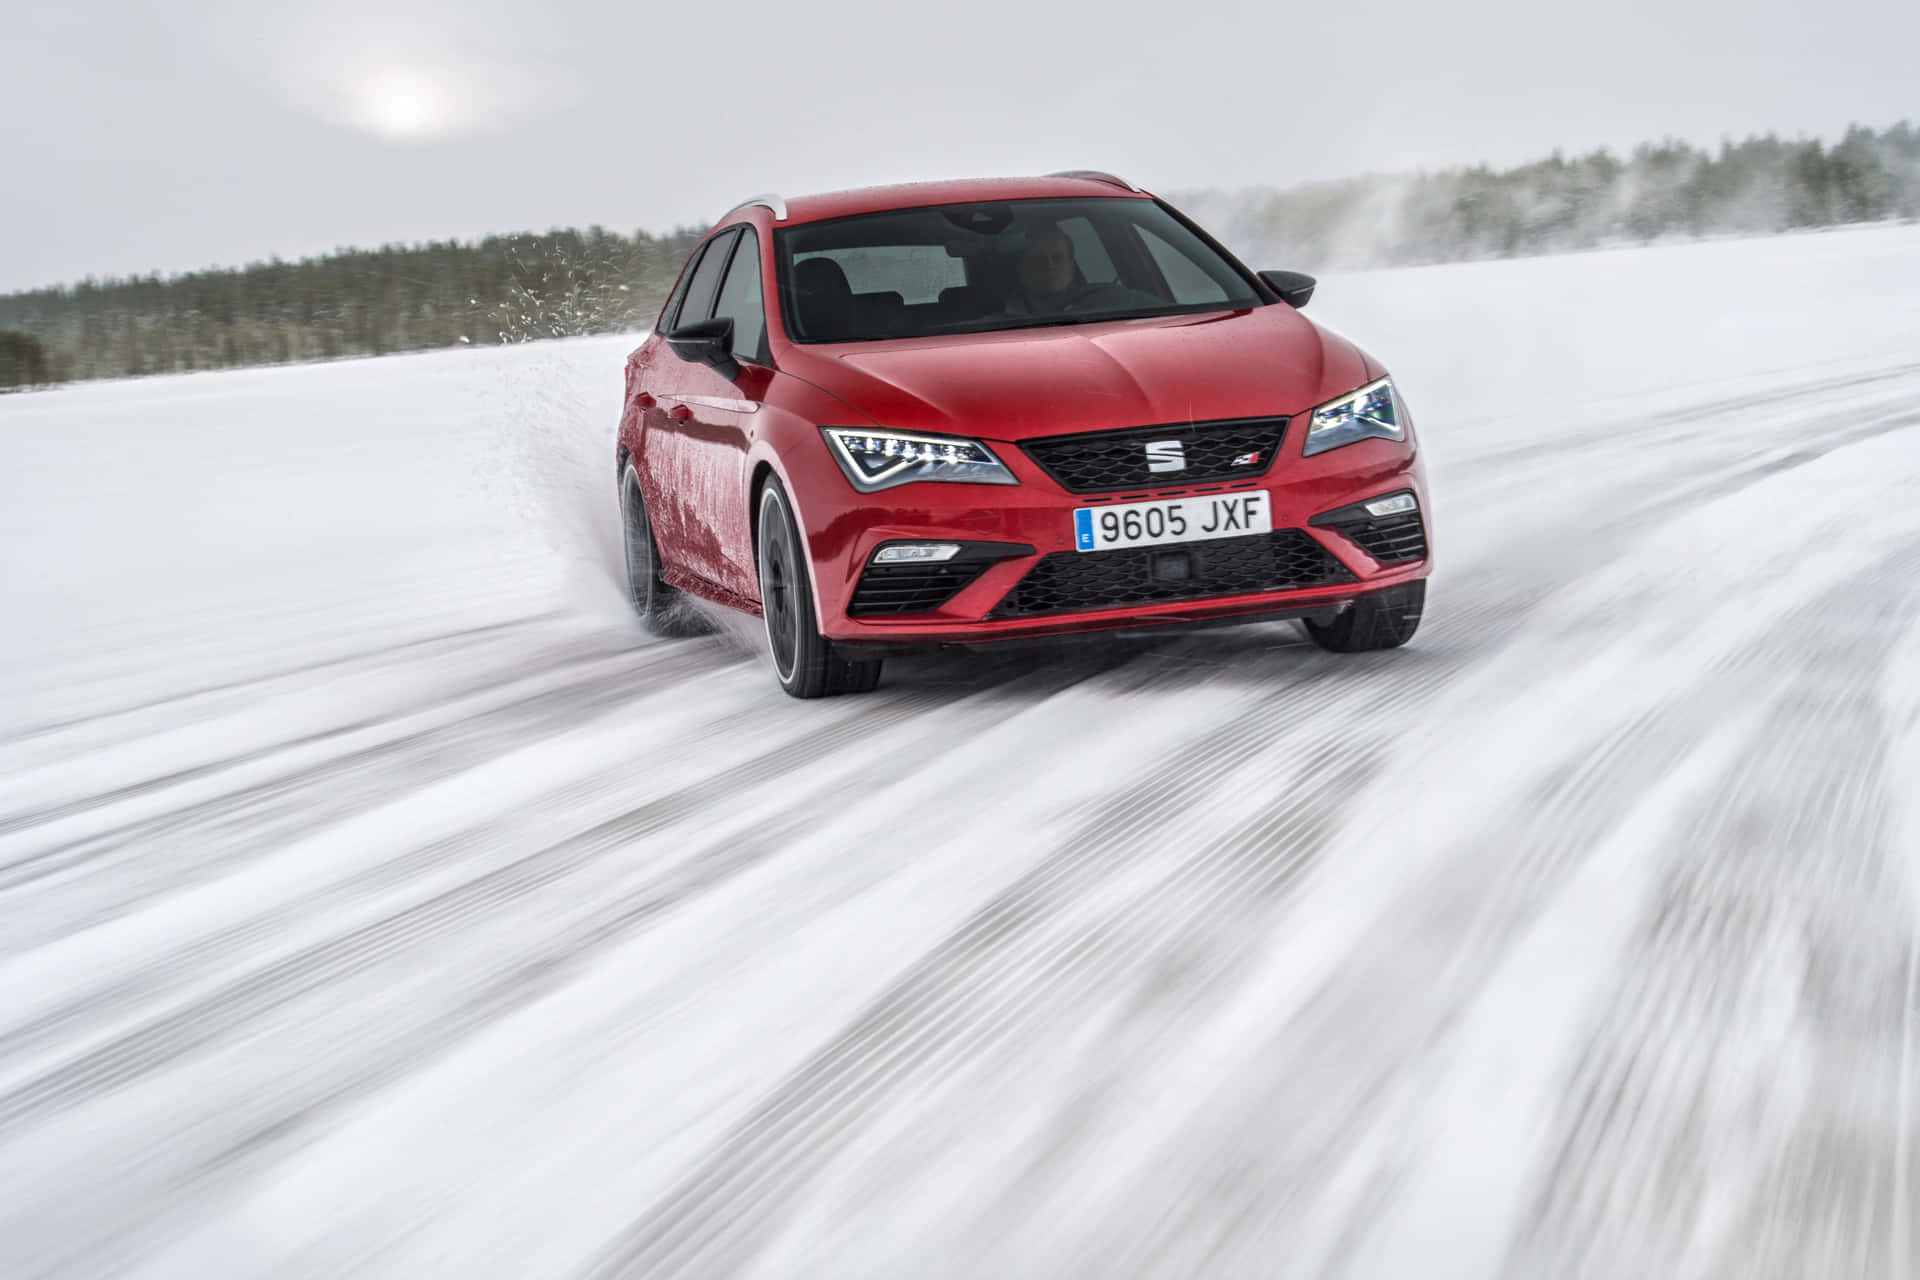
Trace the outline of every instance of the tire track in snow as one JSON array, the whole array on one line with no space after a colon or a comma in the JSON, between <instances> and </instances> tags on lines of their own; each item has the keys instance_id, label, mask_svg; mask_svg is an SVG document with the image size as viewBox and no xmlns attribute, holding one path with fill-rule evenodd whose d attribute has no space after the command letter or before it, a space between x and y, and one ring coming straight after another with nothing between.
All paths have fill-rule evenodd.
<instances>
[{"instance_id":1,"label":"tire track in snow","mask_svg":"<svg viewBox=\"0 0 1920 1280\"><path fill-rule=\"evenodd\" d=\"M301 927L470 860L483 869L486 851L538 847L536 831L550 822L544 811L477 823L353 873L325 887L181 945L134 972L77 993L65 1003L0 1034L0 1061L25 1055L80 1028L131 1014L142 1006L197 983L272 945ZM635 760L623 760L610 772L579 776L546 797L543 807L566 812L590 812L609 796L632 790L630 771L642 772L666 754L685 755L711 743L728 741L760 720L753 710L714 717L696 731Z\"/></svg>"},{"instance_id":2,"label":"tire track in snow","mask_svg":"<svg viewBox=\"0 0 1920 1280\"><path fill-rule=\"evenodd\" d=\"M1112 1203L1160 1205L1158 1216L1100 1218L1063 1255L1102 1271L1136 1270L1144 1257L1157 1259L1154 1274L1188 1274L1197 1267L1234 1273L1268 1270L1284 1255L1305 1273L1319 1268L1301 1257L1310 1223L1328 1220L1327 1187L1373 1145L1381 1166L1362 1177L1363 1189L1347 1192L1353 1233L1364 1234L1397 1193L1393 1149L1406 1140L1394 1095L1415 1091L1417 1062L1447 1031L1516 933L1525 927L1623 812L1691 748L1701 723L1710 723L1765 687L1756 671L1773 660L1774 637L1767 635L1705 673L1696 691L1630 723L1603 748L1588 755L1572 742L1564 765L1547 758L1534 798L1513 807L1526 823L1513 833L1487 834L1406 899L1421 909L1411 920L1392 917L1382 925L1394 945L1356 950L1310 1004L1251 1059L1263 1084L1235 1089L1229 1081L1211 1119L1173 1131L1140 1162L1149 1172ZM1871 573L1788 617L1780 630L1792 634L1875 582ZM1098 1174L1092 1187L1083 1179L1059 1203L1029 1207L1034 1223L1049 1223L1056 1237L1075 1200L1097 1195ZM1252 1115L1300 1114L1299 1098L1317 1099L1304 1122L1279 1133L1247 1122ZM1112 1163L1092 1152L1081 1163L1104 1173ZM1193 1078L1222 1083L1217 1070L1193 1068ZM1006 1232L1004 1221L980 1233ZM1128 1143L1141 1141L1137 1122Z\"/></svg>"},{"instance_id":3,"label":"tire track in snow","mask_svg":"<svg viewBox=\"0 0 1920 1280\"><path fill-rule=\"evenodd\" d=\"M131 1239L169 1230L174 1214L214 1196L296 1147L314 1130L377 1090L459 1050L464 1042L559 988L571 975L664 916L754 867L838 813L817 791L835 792L835 774L857 768L858 752L885 760L887 769L911 775L1002 724L1007 703L1042 701L1111 668L1106 659L1036 672L996 662L967 682L968 697L944 704L958 713L931 722L924 714L941 696L929 690L833 706L848 713L842 725L809 738L807 746L839 749L814 790L805 790L746 833L728 831L658 874L640 874L614 898L550 935L532 939L504 962L491 953L479 965L472 989L421 1020L369 1041L362 1035L350 1065L306 1086L281 1079L258 1091L273 1104L184 1167L166 1172L158 1193L144 1197L132 1220L109 1227L60 1261L64 1267L126 1253ZM771 782L790 776L806 758L788 744L788 769L735 774L735 785ZM918 818L925 826L938 827L942 811L934 805ZM682 815L689 820L708 811L702 802ZM956 794L949 805L963 812L971 803ZM603 840L598 827L573 840ZM102 1213L97 1205L91 1214L97 1227Z\"/></svg>"},{"instance_id":4,"label":"tire track in snow","mask_svg":"<svg viewBox=\"0 0 1920 1280\"><path fill-rule=\"evenodd\" d=\"M1895 1280L1907 1280L1920 1272L1920 1239L1916 1239L1914 1189L1920 1182L1920 1109L1915 1108L1920 1092L1920 798L1909 784L1895 790L1890 818L1890 841L1903 869L1913 935L1908 951L1898 1103L1898 1145L1892 1177L1888 1271ZM1920 622L1914 622L1894 645L1880 689L1890 740L1889 775L1896 783L1920 777Z\"/></svg>"},{"instance_id":5,"label":"tire track in snow","mask_svg":"<svg viewBox=\"0 0 1920 1280\"><path fill-rule=\"evenodd\" d=\"M286 681L328 674L358 674L368 663L384 663L428 655L441 660L474 647L489 647L502 638L560 620L566 615L551 610L505 621L443 632L372 649L323 658L236 680L211 683L104 710L23 726L0 737L0 749L10 748L29 741L105 721L132 718L164 708L178 708L216 696L246 693L256 696L271 695L274 686Z\"/></svg>"},{"instance_id":6,"label":"tire track in snow","mask_svg":"<svg viewBox=\"0 0 1920 1280\"><path fill-rule=\"evenodd\" d=\"M1794 407L1803 404L1823 406L1841 394L1886 386L1895 393L1885 402L1888 409L1905 407L1904 385L1920 376L1920 363L1797 381L1758 392L1720 397L1702 395L1689 405L1646 413L1624 412L1578 430L1555 433L1551 439L1487 448L1474 453L1475 464L1500 468L1537 461L1557 466L1580 453L1602 451L1641 436L1668 437L1675 427L1703 423L1713 424L1751 412L1792 415L1805 420ZM1786 431L1782 436L1799 437L1797 432Z\"/></svg>"},{"instance_id":7,"label":"tire track in snow","mask_svg":"<svg viewBox=\"0 0 1920 1280\"><path fill-rule=\"evenodd\" d=\"M1097 988L1125 988L1171 949L1220 945L1280 906L1339 806L1371 776L1366 750L1309 755L1321 713L1357 697L1380 708L1446 680L1445 667L1389 658L1346 662L1296 646L1287 678L1261 683L1243 711L1080 813L1073 829L1048 858L936 947L868 1011L777 1090L670 1195L640 1218L611 1246L596 1270L605 1276L736 1270L773 1229L788 1201L892 1096L909 1087L923 1088L1055 1014L1090 1003ZM1194 812L1238 775L1256 775L1277 756L1299 761L1298 786L1267 803L1237 806L1235 820L1193 852L1168 830L1195 831ZM1157 860L1168 863L1107 910L1088 916L1082 906L1111 882ZM1159 671L1141 670L1136 694L1182 676L1179 651ZM1337 688L1323 678L1335 666L1344 674Z\"/></svg>"},{"instance_id":8,"label":"tire track in snow","mask_svg":"<svg viewBox=\"0 0 1920 1280\"><path fill-rule=\"evenodd\" d=\"M1366 1141L1356 1140L1353 1145L1361 1152L1342 1161L1350 1169L1371 1160L1373 1166L1359 1170L1363 1190L1348 1192L1347 1200L1355 1206L1345 1211L1351 1225L1344 1243L1332 1246L1332 1256L1350 1264L1341 1249L1365 1238L1378 1246L1382 1221L1392 1222L1391 1206L1404 1198L1413 1215L1434 1195L1434 1179L1459 1177L1453 1166L1434 1163L1443 1157L1428 1155L1423 1169L1419 1160L1407 1158L1422 1112L1431 1106L1415 1086L1425 1077L1409 1069L1396 1104L1391 1094L1375 1105L1382 1115L1370 1153ZM1746 701L1775 699L1779 694L1779 667L1783 662L1801 677L1818 678L1825 668L1824 655L1810 656L1791 643L1807 626L1818 625L1836 609L1889 578L1888 564L1900 562L1899 555L1891 561L1875 565L1791 611L1769 630L1702 668L1695 696L1711 696L1716 689L1728 715ZM1485 1245L1485 1224L1504 1212L1500 1198L1483 1186L1486 1202L1476 1205L1466 1221L1454 1221L1446 1238L1457 1246L1472 1233ZM1734 804L1740 799L1744 773L1731 765L1716 791L1716 803ZM1571 1000L1579 987L1542 978L1536 999L1552 1000L1556 991ZM1572 1274L1572 1264L1541 1266L1535 1258L1517 1268L1518 1274ZM1418 1193L1401 1184L1402 1166L1409 1165L1428 1176ZM1370 1253L1353 1274L1370 1274L1375 1267L1404 1265L1405 1257L1389 1263ZM1502 1178L1521 1168L1529 1156L1525 1150L1509 1150ZM1676 1274L1657 1264L1649 1271L1601 1269L1600 1274ZM1532 1096L1513 1092L1500 1103L1509 1109L1524 1106ZM1443 1150L1459 1150L1458 1144L1470 1141L1456 1125ZM1716 722L1709 708L1696 708L1695 727ZM1474 989L1449 982L1459 995L1481 999ZM1529 1048L1539 1062L1546 1062L1539 1050L1560 1051L1550 1044ZM1484 875L1463 877L1469 883L1494 883L1494 877ZM1461 1047L1486 1057L1488 1046L1468 1044ZM1457 1258L1464 1274L1479 1274L1474 1265ZM1430 1243L1437 1243L1435 1223L1425 1223ZM1469 1076L1467 1083L1490 1088L1493 1082ZM1505 1025L1528 1025L1525 1016L1514 1015ZM1441 1054L1454 1052L1436 1039ZM1513 1217L1519 1219L1521 1206L1515 1203ZM1511 974L1506 995L1514 995ZM1357 1130L1359 1139L1365 1139L1366 1129ZM1417 1238L1402 1236L1401 1245Z\"/></svg>"},{"instance_id":9,"label":"tire track in snow","mask_svg":"<svg viewBox=\"0 0 1920 1280\"><path fill-rule=\"evenodd\" d=\"M497 673L468 679L449 691L437 691L431 699L397 712L364 717L229 756L154 776L78 799L0 817L0 837L12 835L243 768L303 749L341 743L412 715L426 714L490 692L501 682ZM655 678L672 678L715 664L683 646L660 646L664 653L640 650L644 657L627 674L639 681L647 669L654 669ZM619 656L621 649L603 644L583 644L575 640L538 656L540 670L548 672L586 665ZM40 858L71 846L59 846L4 864L0 871L20 875ZM458 731L457 725L437 728L442 737ZM541 695L534 693L521 701L537 700ZM132 830L139 834L143 824L135 823Z\"/></svg>"},{"instance_id":10,"label":"tire track in snow","mask_svg":"<svg viewBox=\"0 0 1920 1280\"><path fill-rule=\"evenodd\" d=\"M194 777L234 770L319 744L342 749L315 764L253 782L145 818L36 851L0 868L0 895L20 892L58 876L58 896L78 899L81 910L68 917L46 915L46 894L37 898L43 937L88 927L157 894L178 891L258 852L352 813L399 788L419 788L463 771L487 759L559 733L647 694L659 680L684 678L712 669L700 656L688 654L638 673L608 657L581 658L547 665L536 679L512 681L531 688L448 721L413 730L402 727L416 717L437 717L480 694L466 689L432 706L359 722L271 747L208 768ZM161 848L166 861L151 881L137 875ZM32 936L12 940L31 946Z\"/></svg>"},{"instance_id":11,"label":"tire track in snow","mask_svg":"<svg viewBox=\"0 0 1920 1280\"><path fill-rule=\"evenodd\" d=\"M1297 1256L1330 1176L1378 1118L1411 1064L1446 1030L1478 978L1497 963L1504 946L1607 832L1612 818L1690 748L1699 706L1682 702L1665 715L1636 718L1573 769L1550 762L1518 812L1530 815L1510 838L1469 842L1440 874L1404 891L1412 911L1381 923L1393 946L1356 945L1327 984L1269 1032L1270 1042L1247 1056L1242 1079L1215 1079L1220 1098L1185 1095L1155 1124L1132 1129L1121 1165L1097 1152L1079 1152L1080 1163L1097 1171L1090 1187L1058 1187L1054 1202L1027 1206L1016 1221L1031 1232L1082 1212L1084 1230L1063 1250L1106 1272L1136 1271L1144 1258L1156 1259L1153 1274L1188 1274L1198 1268L1238 1275L1270 1268L1275 1257ZM1175 1040L1196 1042L1218 1009L1192 991L1191 1026ZM1227 992L1247 977L1245 956L1211 980ZM1198 1079L1215 1069L1204 1051L1197 1061L1175 1067L1174 1079ZM1117 1113L1151 1106L1152 1099L1133 1092L1112 1103ZM1262 1115L1294 1115L1296 1122L1280 1132L1252 1120ZM1123 1207L1143 1202L1159 1206L1152 1218L1130 1216ZM1298 1100L1309 1095L1317 1102L1303 1115ZM1098 1189L1098 1205L1080 1206Z\"/></svg>"},{"instance_id":12,"label":"tire track in snow","mask_svg":"<svg viewBox=\"0 0 1920 1280\"><path fill-rule=\"evenodd\" d=\"M109 983L0 1036L0 1053L14 1057L86 1021L107 1017L210 973L311 919L491 849L509 850L528 846L548 820L544 811L590 811L598 798L633 786L628 776L646 776L652 767L644 759L623 764L615 774L585 776L546 798L540 809L513 821L485 823L406 852L309 895L218 931L120 980ZM998 690L1001 697L1033 698L1019 688L1035 681L1035 673L1020 662L988 659L967 668L958 684L950 679L939 688L911 688L857 701L837 701L813 708L777 703L797 725L854 720L873 724L904 696L918 706L957 692L977 694ZM744 709L708 720L677 741L661 743L662 752L682 757L707 742L723 742L766 722L765 709L751 699ZM1136 650L1123 649L1038 672L1039 700L1136 656ZM706 811L689 806L682 815L690 820ZM830 799L822 804L823 813L838 808Z\"/></svg>"},{"instance_id":13,"label":"tire track in snow","mask_svg":"<svg viewBox=\"0 0 1920 1280\"><path fill-rule=\"evenodd\" d=\"M1905 975L1916 946L1916 925L1887 836L1887 736L1874 690L1893 638L1920 616L1920 548L1914 548L1814 603L1748 658L1771 671L1790 653L1794 671L1783 699L1714 806L1699 816L1685 843L1694 855L1673 867L1637 943L1629 974L1572 1083L1556 1155L1509 1266L1514 1274L1876 1275L1895 1245L1893 1182L1904 1152L1897 1105L1904 1080Z\"/></svg>"},{"instance_id":14,"label":"tire track in snow","mask_svg":"<svg viewBox=\"0 0 1920 1280\"><path fill-rule=\"evenodd\" d=\"M575 875L609 852L693 818L742 792L808 766L811 752L830 751L924 709L933 695L920 695L867 708L810 737L806 752L786 742L555 844L542 847L406 910L294 953L0 1095L0 1134L100 1095L171 1063L302 997L507 909L525 894ZM490 841L486 829L451 838L465 848L483 847Z\"/></svg>"}]
</instances>

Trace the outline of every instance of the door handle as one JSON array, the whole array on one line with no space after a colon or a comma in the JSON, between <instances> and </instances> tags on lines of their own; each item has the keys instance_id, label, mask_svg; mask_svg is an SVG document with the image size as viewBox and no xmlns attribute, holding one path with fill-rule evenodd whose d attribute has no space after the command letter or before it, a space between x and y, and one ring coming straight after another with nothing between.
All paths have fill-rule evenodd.
<instances>
[{"instance_id":1,"label":"door handle","mask_svg":"<svg viewBox=\"0 0 1920 1280\"><path fill-rule=\"evenodd\" d=\"M685 422L693 416L691 409L682 404L676 404L669 411L669 417L678 422Z\"/></svg>"},{"instance_id":2,"label":"door handle","mask_svg":"<svg viewBox=\"0 0 1920 1280\"><path fill-rule=\"evenodd\" d=\"M649 393L643 391L633 396L633 402L636 407L643 409L651 409L657 402L654 396Z\"/></svg>"}]
</instances>

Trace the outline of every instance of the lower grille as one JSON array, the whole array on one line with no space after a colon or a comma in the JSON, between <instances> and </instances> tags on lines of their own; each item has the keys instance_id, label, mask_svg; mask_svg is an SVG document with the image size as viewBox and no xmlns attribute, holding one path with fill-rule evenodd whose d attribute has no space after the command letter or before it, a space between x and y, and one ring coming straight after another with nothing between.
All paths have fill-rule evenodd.
<instances>
[{"instance_id":1,"label":"lower grille","mask_svg":"<svg viewBox=\"0 0 1920 1280\"><path fill-rule=\"evenodd\" d=\"M990 567L991 561L884 565L868 565L859 579L848 607L849 615L887 615L920 613L938 609Z\"/></svg>"},{"instance_id":2,"label":"lower grille","mask_svg":"<svg viewBox=\"0 0 1920 1280\"><path fill-rule=\"evenodd\" d=\"M989 618L1010 618L1353 582L1355 577L1315 540L1300 530L1289 529L1239 538L1089 553L1059 552L1043 557L998 605Z\"/></svg>"},{"instance_id":3,"label":"lower grille","mask_svg":"<svg viewBox=\"0 0 1920 1280\"><path fill-rule=\"evenodd\" d=\"M1428 554L1425 532L1420 514L1416 511L1387 517L1352 522L1330 523L1326 525L1354 542L1369 555L1382 564L1402 563L1423 560Z\"/></svg>"}]
</instances>

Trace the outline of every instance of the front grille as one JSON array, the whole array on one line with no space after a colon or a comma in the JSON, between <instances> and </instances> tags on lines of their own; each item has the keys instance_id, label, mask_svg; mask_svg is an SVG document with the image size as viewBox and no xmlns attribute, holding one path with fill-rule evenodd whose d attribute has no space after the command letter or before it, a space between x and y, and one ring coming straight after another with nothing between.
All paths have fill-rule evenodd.
<instances>
[{"instance_id":1,"label":"front grille","mask_svg":"<svg viewBox=\"0 0 1920 1280\"><path fill-rule=\"evenodd\" d=\"M1027 441L1021 446L1030 458L1067 491L1075 493L1096 493L1244 479L1265 474L1277 453L1288 419L1282 417L1161 425L1051 437ZM1178 441L1179 451L1159 450L1162 460L1178 459L1182 464L1178 469L1150 471L1147 445Z\"/></svg>"},{"instance_id":2,"label":"front grille","mask_svg":"<svg viewBox=\"0 0 1920 1280\"><path fill-rule=\"evenodd\" d=\"M848 607L849 615L880 615L921 613L937 609L978 578L992 561L869 565L861 575Z\"/></svg>"},{"instance_id":3,"label":"front grille","mask_svg":"<svg viewBox=\"0 0 1920 1280\"><path fill-rule=\"evenodd\" d=\"M1328 522L1327 526L1353 541L1377 561L1383 564L1411 562L1427 558L1427 545L1423 523L1419 513L1415 511L1381 518L1338 523Z\"/></svg>"},{"instance_id":4,"label":"front grille","mask_svg":"<svg viewBox=\"0 0 1920 1280\"><path fill-rule=\"evenodd\" d=\"M996 619L1317 586L1353 581L1354 576L1306 532L1290 529L1232 539L1098 552L1058 552L1042 558L988 616ZM1181 557L1185 559L1186 579L1167 577Z\"/></svg>"}]
</instances>

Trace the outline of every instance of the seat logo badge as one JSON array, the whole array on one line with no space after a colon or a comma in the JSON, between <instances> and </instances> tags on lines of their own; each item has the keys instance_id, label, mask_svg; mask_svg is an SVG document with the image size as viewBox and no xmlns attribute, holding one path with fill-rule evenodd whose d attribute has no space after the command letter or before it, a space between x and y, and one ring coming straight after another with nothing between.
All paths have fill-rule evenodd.
<instances>
[{"instance_id":1,"label":"seat logo badge","mask_svg":"<svg viewBox=\"0 0 1920 1280\"><path fill-rule=\"evenodd\" d=\"M1186 466L1183 443L1177 440L1146 442L1145 449L1149 471L1156 473L1184 470Z\"/></svg>"},{"instance_id":2,"label":"seat logo badge","mask_svg":"<svg viewBox=\"0 0 1920 1280\"><path fill-rule=\"evenodd\" d=\"M1256 466L1259 462L1263 453L1256 450L1239 455L1233 461L1231 465L1235 468Z\"/></svg>"}]
</instances>

